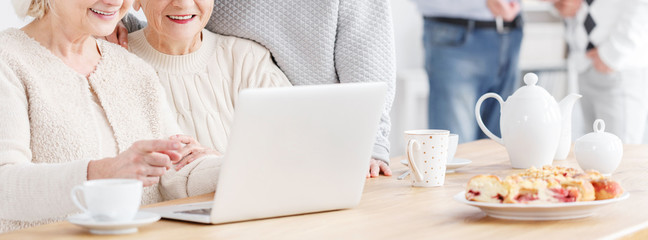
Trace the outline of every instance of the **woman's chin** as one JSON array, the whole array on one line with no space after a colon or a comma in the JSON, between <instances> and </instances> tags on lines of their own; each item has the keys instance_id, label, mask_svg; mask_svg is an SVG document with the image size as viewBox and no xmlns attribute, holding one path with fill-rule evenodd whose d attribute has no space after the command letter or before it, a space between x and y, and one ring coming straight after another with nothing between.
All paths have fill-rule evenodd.
<instances>
[{"instance_id":1,"label":"woman's chin","mask_svg":"<svg viewBox=\"0 0 648 240\"><path fill-rule=\"evenodd\" d=\"M102 37L110 35L114 32L117 25L114 25L110 26L102 26L100 27L98 26L93 29L93 31L92 35L98 37Z\"/></svg>"}]
</instances>

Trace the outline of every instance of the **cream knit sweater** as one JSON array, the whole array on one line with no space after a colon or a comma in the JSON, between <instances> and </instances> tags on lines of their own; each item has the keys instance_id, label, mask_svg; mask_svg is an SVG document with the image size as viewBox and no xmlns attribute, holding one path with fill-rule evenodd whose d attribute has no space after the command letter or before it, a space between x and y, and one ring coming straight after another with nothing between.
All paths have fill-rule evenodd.
<instances>
[{"instance_id":1,"label":"cream knit sweater","mask_svg":"<svg viewBox=\"0 0 648 240\"><path fill-rule=\"evenodd\" d=\"M217 0L213 12L206 29L219 34L241 37L255 41L268 48L277 64L293 85L306 85L363 82L385 82L388 86L388 92L385 101L385 108L381 117L372 156L389 163L389 135L391 126L389 114L395 94L395 56L392 20L389 0L322 0L300 1L272 0ZM136 16L130 15L124 21L128 29L132 31L142 28L144 23L137 20Z\"/></svg>"},{"instance_id":2,"label":"cream knit sweater","mask_svg":"<svg viewBox=\"0 0 648 240\"><path fill-rule=\"evenodd\" d=\"M234 111L239 92L243 89L248 88L291 86L287 78L272 61L269 51L260 45L252 41L239 38L219 35L203 30L202 35L202 45L197 51L184 55L167 55L156 50L147 42L143 29L129 34L129 50L143 59L155 68L168 97L170 107L176 114L177 122L183 132L193 136L203 145L217 150L222 153L226 150Z\"/></svg>"},{"instance_id":3,"label":"cream knit sweater","mask_svg":"<svg viewBox=\"0 0 648 240\"><path fill-rule=\"evenodd\" d=\"M179 131L173 121L154 70L143 61L120 47L103 41L97 41L102 57L94 73L87 78L75 72L47 49L18 29L10 29L0 33L0 133L0 232L38 225L64 219L66 215L79 212L70 199L71 188L86 181L88 161L116 156L117 152L113 152L112 156L106 156L101 143L101 135L97 128L105 126L104 120L93 109L93 90L98 98L113 132L118 151L123 152L137 140L164 138ZM168 172L168 182L169 191L161 193L157 185L145 188L142 205L162 201L164 193L167 198L186 196L187 172L206 161L199 161L183 169L184 173ZM202 191L213 191L213 183L209 182L208 189Z\"/></svg>"}]
</instances>

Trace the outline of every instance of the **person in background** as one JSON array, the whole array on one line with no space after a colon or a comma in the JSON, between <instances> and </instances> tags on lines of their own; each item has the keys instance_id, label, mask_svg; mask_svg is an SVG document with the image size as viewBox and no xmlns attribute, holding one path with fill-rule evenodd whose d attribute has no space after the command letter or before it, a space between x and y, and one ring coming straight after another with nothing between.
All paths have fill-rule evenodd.
<instances>
[{"instance_id":1,"label":"person in background","mask_svg":"<svg viewBox=\"0 0 648 240\"><path fill-rule=\"evenodd\" d=\"M133 7L137 10L143 9L148 25L141 30L130 33L128 37L129 50L150 64L156 71L167 94L170 107L176 114L177 123L185 133L195 137L197 141L220 152L225 151L238 95L242 89L268 87L291 86L287 78L272 61L270 53L267 49L255 42L240 38L219 35L204 29L212 13L214 2L210 0L135 0Z\"/></svg>"},{"instance_id":2,"label":"person in background","mask_svg":"<svg viewBox=\"0 0 648 240\"><path fill-rule=\"evenodd\" d=\"M504 97L510 96L518 86L519 72L518 63L522 34L523 22L520 14L521 4L515 0L457 0L453 1L439 0L414 0L424 17L424 30L425 66L428 77L430 90L428 110L428 127L435 129L446 129L459 135L459 143L471 141L485 137L477 125L475 118L475 105L479 97L488 92L494 92ZM500 113L498 103L494 101L485 101L481 109L481 114L487 127L496 135L500 135L499 119Z\"/></svg>"},{"instance_id":3,"label":"person in background","mask_svg":"<svg viewBox=\"0 0 648 240\"><path fill-rule=\"evenodd\" d=\"M568 62L571 70L576 72L580 93L584 96L581 101L585 126L589 133L593 122L597 119L604 119L606 127L605 131L610 132L620 137L625 144L640 144L647 140L644 135L648 118L648 0L558 0L553 4L566 21L566 33L569 50Z\"/></svg>"},{"instance_id":4,"label":"person in background","mask_svg":"<svg viewBox=\"0 0 648 240\"><path fill-rule=\"evenodd\" d=\"M189 152L208 152L196 142L183 147L179 140L166 140L167 137L180 132L167 105L163 90L153 69L143 61L118 46L92 37L110 34L131 6L132 1L72 0L61 1L43 0L12 0L18 16L33 16L34 20L21 29L10 29L0 32L0 133L0 233L63 220L67 215L79 212L69 197L72 188L88 180L108 178L128 178L141 180L145 186L141 204L149 204L172 198L174 192L189 192L186 177L190 174L173 171L172 165L189 156ZM202 157L191 164L215 163L214 158ZM196 187L206 191L215 190L211 182ZM166 185L159 183L161 178L170 178Z\"/></svg>"},{"instance_id":5,"label":"person in background","mask_svg":"<svg viewBox=\"0 0 648 240\"><path fill-rule=\"evenodd\" d=\"M285 74L293 85L330 84L360 82L387 82L388 92L375 141L372 157L369 161L370 167L366 177L377 177L381 173L388 176L392 174L389 165L389 136L391 125L389 115L395 92L395 59L393 29L389 0L374 0L368 1L346 0L296 1L272 0L256 1L246 0L220 0L215 2L214 11L206 27L210 31L225 35L241 37L255 41L268 48L272 54L277 65ZM124 23L131 32L140 28L144 25L130 14ZM123 35L110 38L124 46L128 44L127 39ZM125 32L117 29L115 33Z\"/></svg>"}]
</instances>

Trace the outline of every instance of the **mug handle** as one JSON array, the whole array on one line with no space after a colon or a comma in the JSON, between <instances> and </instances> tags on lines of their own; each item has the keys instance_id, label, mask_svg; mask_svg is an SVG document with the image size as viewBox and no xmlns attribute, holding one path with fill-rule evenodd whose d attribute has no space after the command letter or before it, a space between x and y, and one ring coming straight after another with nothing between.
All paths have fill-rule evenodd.
<instances>
[{"instance_id":1,"label":"mug handle","mask_svg":"<svg viewBox=\"0 0 648 240\"><path fill-rule=\"evenodd\" d=\"M475 111L476 120L477 120L479 126L484 133L490 138L502 145L504 145L503 140L499 137L498 137L489 130L484 124L481 117L480 110L482 109L480 109L482 102L488 98L493 98L497 100L500 104L500 108L503 108L504 103L502 99L498 94L494 93L487 93L482 96L479 99L476 104Z\"/></svg>"},{"instance_id":2,"label":"mug handle","mask_svg":"<svg viewBox=\"0 0 648 240\"><path fill-rule=\"evenodd\" d=\"M78 192L83 192L83 186L75 186L71 191L71 197L73 202L77 207L85 212L88 212L88 209L81 204L77 197L78 196Z\"/></svg>"},{"instance_id":3,"label":"mug handle","mask_svg":"<svg viewBox=\"0 0 648 240\"><path fill-rule=\"evenodd\" d=\"M418 153L418 150L420 150L420 146L418 142L414 139L410 139L408 142L407 149L407 154L409 165L409 167L410 165L412 170L412 174L418 182L423 181L423 178L419 170L414 161L412 156L414 155L414 148L416 148Z\"/></svg>"}]
</instances>

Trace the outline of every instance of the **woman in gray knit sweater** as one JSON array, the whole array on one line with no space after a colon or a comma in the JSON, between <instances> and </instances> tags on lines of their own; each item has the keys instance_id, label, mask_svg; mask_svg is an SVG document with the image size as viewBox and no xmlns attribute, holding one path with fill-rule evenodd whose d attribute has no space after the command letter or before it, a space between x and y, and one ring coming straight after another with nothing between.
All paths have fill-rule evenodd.
<instances>
[{"instance_id":1,"label":"woman in gray knit sweater","mask_svg":"<svg viewBox=\"0 0 648 240\"><path fill-rule=\"evenodd\" d=\"M215 2L213 13L206 28L215 33L253 40L268 48L277 64L293 85L328 84L362 82L385 82L388 87L388 93L385 99L385 108L382 115L373 150L372 158L368 160L371 168L366 177L378 177L380 172L388 176L392 174L389 167L390 145L388 138L391 126L389 113L391 109L395 91L395 59L393 30L390 5L390 0L327 0L305 1L265 0L219 0ZM140 29L143 24L130 14L125 26L131 31ZM128 43L125 34L115 35L111 38L124 46ZM115 32L127 32L123 29Z\"/></svg>"}]
</instances>

